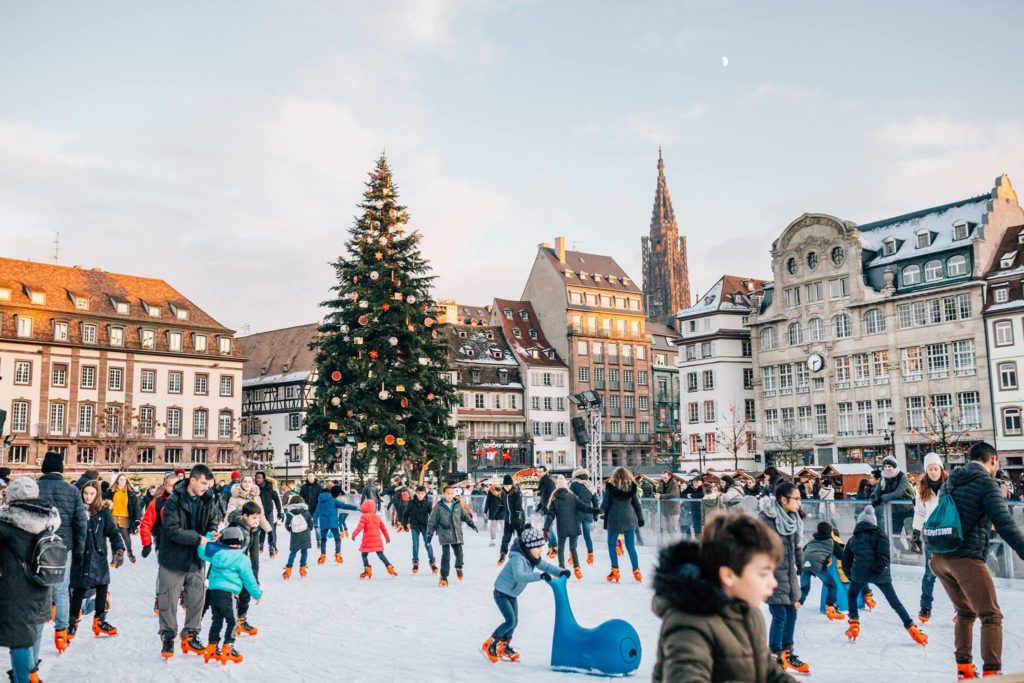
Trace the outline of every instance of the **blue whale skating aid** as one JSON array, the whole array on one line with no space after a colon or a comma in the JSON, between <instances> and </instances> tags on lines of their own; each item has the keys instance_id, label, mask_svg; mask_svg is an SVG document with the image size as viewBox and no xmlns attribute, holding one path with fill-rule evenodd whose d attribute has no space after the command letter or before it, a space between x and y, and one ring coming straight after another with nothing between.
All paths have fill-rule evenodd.
<instances>
[{"instance_id":1,"label":"blue whale skating aid","mask_svg":"<svg viewBox=\"0 0 1024 683\"><path fill-rule=\"evenodd\" d=\"M848 595L849 583L843 583L840 578L834 561L829 566L826 571L833 579L837 586L837 594L836 609L841 612L846 612L849 610ZM826 603L827 591L822 583L820 598L820 613L824 614L826 610ZM864 609L863 592L858 598L858 609Z\"/></svg>"},{"instance_id":2,"label":"blue whale skating aid","mask_svg":"<svg viewBox=\"0 0 1024 683\"><path fill-rule=\"evenodd\" d=\"M553 670L583 673L601 676L629 676L639 668L642 653L640 639L634 627L626 621L619 619L608 620L595 628L582 628L575 619L568 598L566 577L557 577L549 582L555 598L555 614L551 660L551 666Z\"/></svg>"}]
</instances>

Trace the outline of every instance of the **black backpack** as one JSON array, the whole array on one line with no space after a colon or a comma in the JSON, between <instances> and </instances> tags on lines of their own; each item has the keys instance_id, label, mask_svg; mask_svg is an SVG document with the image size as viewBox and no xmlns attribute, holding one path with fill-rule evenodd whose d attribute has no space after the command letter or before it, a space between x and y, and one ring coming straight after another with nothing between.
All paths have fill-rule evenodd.
<instances>
[{"instance_id":1,"label":"black backpack","mask_svg":"<svg viewBox=\"0 0 1024 683\"><path fill-rule=\"evenodd\" d=\"M52 531L46 531L41 533L35 544L28 566L28 573L33 582L44 587L53 587L61 584L65 580L69 555L68 550L61 538Z\"/></svg>"}]
</instances>

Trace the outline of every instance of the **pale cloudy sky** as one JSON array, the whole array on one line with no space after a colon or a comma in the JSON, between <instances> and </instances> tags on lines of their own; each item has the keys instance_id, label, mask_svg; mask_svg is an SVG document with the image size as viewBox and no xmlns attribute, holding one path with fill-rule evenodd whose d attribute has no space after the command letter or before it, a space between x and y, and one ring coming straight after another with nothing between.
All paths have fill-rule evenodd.
<instances>
[{"instance_id":1,"label":"pale cloudy sky","mask_svg":"<svg viewBox=\"0 0 1024 683\"><path fill-rule=\"evenodd\" d=\"M655 183L657 146L663 145L669 184L680 227L689 237L692 285L701 292L724 273L769 277L769 244L792 219L809 210L864 222L986 192L1004 171L1024 189L1024 95L1022 91L1024 4L1009 2L770 2L695 0L657 2L398 0L383 2L0 2L0 255L47 261L59 230L62 263L163 277L228 326L253 332L315 320L333 276L326 263L340 250L367 172L384 147L438 277L436 295L474 304L520 295L538 244L564 234L578 249L611 254L640 281L640 236L648 230Z\"/></svg>"}]
</instances>

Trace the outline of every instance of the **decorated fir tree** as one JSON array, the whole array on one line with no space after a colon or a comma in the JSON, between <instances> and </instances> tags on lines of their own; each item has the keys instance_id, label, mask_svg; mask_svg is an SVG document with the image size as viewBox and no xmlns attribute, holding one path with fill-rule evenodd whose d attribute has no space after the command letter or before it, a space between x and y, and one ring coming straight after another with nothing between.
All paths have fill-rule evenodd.
<instances>
[{"instance_id":1,"label":"decorated fir tree","mask_svg":"<svg viewBox=\"0 0 1024 683\"><path fill-rule=\"evenodd\" d=\"M328 309L317 341L315 397L306 413L304 440L312 445L319 467L329 467L338 460L345 443L353 444L353 469L366 473L374 463L379 477L386 477L403 466L418 474L427 462L436 472L456 456L452 443L455 433L449 417L457 394L448 380L447 345L434 315L435 304L429 291L433 277L419 247L420 233L406 231L408 216L399 199L386 158L382 156L369 176L360 215L356 219L346 243L346 252L333 263L338 282L332 289L333 298L320 304Z\"/></svg>"}]
</instances>

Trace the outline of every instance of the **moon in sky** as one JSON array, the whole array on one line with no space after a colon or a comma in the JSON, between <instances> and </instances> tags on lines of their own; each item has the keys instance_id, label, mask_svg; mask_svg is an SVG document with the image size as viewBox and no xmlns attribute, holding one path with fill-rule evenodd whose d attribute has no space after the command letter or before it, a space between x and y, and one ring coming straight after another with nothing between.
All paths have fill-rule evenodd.
<instances>
[{"instance_id":1,"label":"moon in sky","mask_svg":"<svg viewBox=\"0 0 1024 683\"><path fill-rule=\"evenodd\" d=\"M725 56L724 55L721 59L723 67L727 67L729 64L729 58Z\"/></svg>"}]
</instances>

